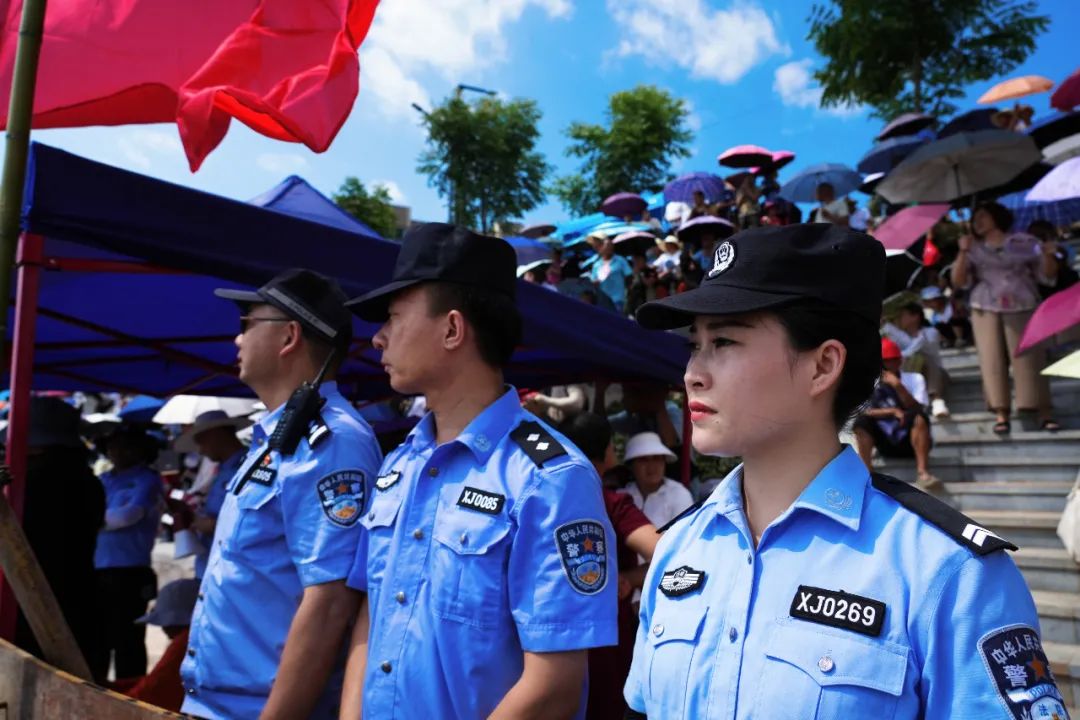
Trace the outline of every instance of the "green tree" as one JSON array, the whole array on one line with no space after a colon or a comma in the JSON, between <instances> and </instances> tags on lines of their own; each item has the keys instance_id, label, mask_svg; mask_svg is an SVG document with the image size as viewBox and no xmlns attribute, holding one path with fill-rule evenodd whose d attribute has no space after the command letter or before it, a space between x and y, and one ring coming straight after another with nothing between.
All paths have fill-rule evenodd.
<instances>
[{"instance_id":1,"label":"green tree","mask_svg":"<svg viewBox=\"0 0 1080 720\"><path fill-rule=\"evenodd\" d=\"M834 0L814 6L811 13L809 38L828 63L815 74L823 87L822 106L831 106L863 103L873 108L876 116L887 120L905 112L918 111L941 117L954 113L957 108L953 101L963 97L968 84L1007 74L1025 60L1035 48L1037 36L1049 25L1048 17L1034 14L1038 4L1033 0Z\"/></svg>"},{"instance_id":2,"label":"green tree","mask_svg":"<svg viewBox=\"0 0 1080 720\"><path fill-rule=\"evenodd\" d=\"M384 185L374 185L370 191L356 178L351 176L346 178L337 192L332 197L333 201L346 212L366 224L385 238L394 238L397 234L396 219L389 191Z\"/></svg>"},{"instance_id":3,"label":"green tree","mask_svg":"<svg viewBox=\"0 0 1080 720\"><path fill-rule=\"evenodd\" d=\"M673 160L690 156L689 146L694 136L686 125L689 112L685 101L675 97L667 91L651 85L640 85L632 89L616 93L611 96L606 114L607 126L575 122L565 132L572 141L565 154L584 160L579 172L558 178L551 189L570 213L579 216L595 212L605 197L621 191L642 192L659 190L670 179L669 168Z\"/></svg>"},{"instance_id":4,"label":"green tree","mask_svg":"<svg viewBox=\"0 0 1080 720\"><path fill-rule=\"evenodd\" d=\"M535 149L540 134L537 125L542 115L534 101L522 99L504 101L496 97L485 97L470 103L462 99L459 91L423 117L428 134L427 147L419 156L418 171L428 176L429 185L448 201L451 222L488 232L496 222L518 218L544 201L544 180L550 169L543 155Z\"/></svg>"}]
</instances>

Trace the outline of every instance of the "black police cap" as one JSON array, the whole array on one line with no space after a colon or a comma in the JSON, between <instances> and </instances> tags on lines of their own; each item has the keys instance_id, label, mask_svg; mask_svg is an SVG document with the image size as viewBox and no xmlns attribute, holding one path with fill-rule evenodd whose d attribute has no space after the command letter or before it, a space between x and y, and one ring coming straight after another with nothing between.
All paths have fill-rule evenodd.
<instances>
[{"instance_id":1,"label":"black police cap","mask_svg":"<svg viewBox=\"0 0 1080 720\"><path fill-rule=\"evenodd\" d=\"M713 266L698 288L642 305L635 315L642 326L654 329L669 329L690 325L696 315L730 315L769 309L806 299L817 300L847 310L876 324L880 321L885 280L885 252L881 243L868 235L840 226L820 223L748 229L722 242L714 249Z\"/></svg>"},{"instance_id":2,"label":"black police cap","mask_svg":"<svg viewBox=\"0 0 1080 720\"><path fill-rule=\"evenodd\" d=\"M423 282L440 281L485 288L502 293L511 298L515 297L517 260L513 248L504 240L475 233L467 229L444 223L427 223L409 230L403 237L391 282L348 302L346 306L363 319L374 323L387 319L389 303L396 293Z\"/></svg>"},{"instance_id":3,"label":"black police cap","mask_svg":"<svg viewBox=\"0 0 1080 720\"><path fill-rule=\"evenodd\" d=\"M219 288L214 291L216 296L235 301L241 305L268 304L277 308L290 318L300 323L302 327L328 343L338 347L347 347L352 337L352 318L345 306L347 297L336 281L312 270L293 268L282 272L256 291L248 291Z\"/></svg>"}]
</instances>

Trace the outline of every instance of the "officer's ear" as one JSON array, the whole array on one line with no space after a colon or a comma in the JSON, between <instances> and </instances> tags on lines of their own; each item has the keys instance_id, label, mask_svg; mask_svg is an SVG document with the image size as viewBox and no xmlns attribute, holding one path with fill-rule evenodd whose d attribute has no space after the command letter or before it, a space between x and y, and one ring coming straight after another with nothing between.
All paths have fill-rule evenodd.
<instances>
[{"instance_id":1,"label":"officer's ear","mask_svg":"<svg viewBox=\"0 0 1080 720\"><path fill-rule=\"evenodd\" d=\"M283 357L297 351L299 348L302 336L302 329L299 322L295 321L291 321L287 323L283 323L285 330L281 336L281 347L279 351L279 356Z\"/></svg>"},{"instance_id":2,"label":"officer's ear","mask_svg":"<svg viewBox=\"0 0 1080 720\"><path fill-rule=\"evenodd\" d=\"M445 315L443 335L443 343L444 349L450 351L458 349L463 345L469 332L467 323L463 314L458 310L450 310Z\"/></svg>"},{"instance_id":3,"label":"officer's ear","mask_svg":"<svg viewBox=\"0 0 1080 720\"><path fill-rule=\"evenodd\" d=\"M829 339L810 352L811 360L814 364L810 388L811 397L816 398L838 387L845 367L847 356L847 349L844 344L834 339Z\"/></svg>"}]
</instances>

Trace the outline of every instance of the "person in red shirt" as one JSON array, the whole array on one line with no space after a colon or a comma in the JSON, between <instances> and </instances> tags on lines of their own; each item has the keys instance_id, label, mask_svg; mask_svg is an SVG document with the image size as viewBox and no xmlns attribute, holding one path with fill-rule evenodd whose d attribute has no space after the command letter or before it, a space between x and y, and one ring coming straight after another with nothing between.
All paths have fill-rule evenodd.
<instances>
[{"instance_id":1,"label":"person in red shirt","mask_svg":"<svg viewBox=\"0 0 1080 720\"><path fill-rule=\"evenodd\" d=\"M154 608L135 622L159 625L170 639L170 643L151 671L124 693L130 697L178 713L185 697L180 674L180 668L187 649L191 619L199 588L199 581L195 579L180 579L167 584L160 590Z\"/></svg>"},{"instance_id":2,"label":"person in red shirt","mask_svg":"<svg viewBox=\"0 0 1080 720\"><path fill-rule=\"evenodd\" d=\"M660 537L656 529L636 506L628 495L604 488L603 493L607 513L616 535L619 591L618 619L619 627L619 641L617 646L590 649L589 654L589 693L586 720L622 720L627 710L622 690L630 668L638 620L631 599L635 590L641 589L650 560ZM606 418L596 413L582 412L564 423L561 430L586 456L594 465L600 477L618 464L615 455L610 424ZM644 564L639 564L639 557L644 559Z\"/></svg>"}]
</instances>

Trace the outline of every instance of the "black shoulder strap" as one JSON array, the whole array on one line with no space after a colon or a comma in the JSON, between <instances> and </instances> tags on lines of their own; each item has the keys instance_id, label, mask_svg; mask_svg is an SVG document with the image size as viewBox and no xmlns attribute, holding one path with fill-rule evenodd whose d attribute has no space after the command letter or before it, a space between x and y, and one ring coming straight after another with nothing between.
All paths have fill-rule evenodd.
<instances>
[{"instance_id":1,"label":"black shoulder strap","mask_svg":"<svg viewBox=\"0 0 1080 720\"><path fill-rule=\"evenodd\" d=\"M665 532L667 530L680 520L696 512L706 500L701 500L694 503L681 512L661 527L656 530L658 534Z\"/></svg>"},{"instance_id":2,"label":"black shoulder strap","mask_svg":"<svg viewBox=\"0 0 1080 720\"><path fill-rule=\"evenodd\" d=\"M322 417L321 413L317 413L310 423L307 432L307 438L309 447L314 448L329 436L331 432Z\"/></svg>"},{"instance_id":3,"label":"black shoulder strap","mask_svg":"<svg viewBox=\"0 0 1080 720\"><path fill-rule=\"evenodd\" d=\"M509 435L539 467L547 461L553 458L568 454L567 450L538 421L524 421Z\"/></svg>"},{"instance_id":4,"label":"black shoulder strap","mask_svg":"<svg viewBox=\"0 0 1080 720\"><path fill-rule=\"evenodd\" d=\"M1017 546L977 524L961 512L910 484L889 476L872 473L872 484L878 490L891 497L905 507L934 525L965 547L978 555L986 555L1003 549L1018 550Z\"/></svg>"}]
</instances>

